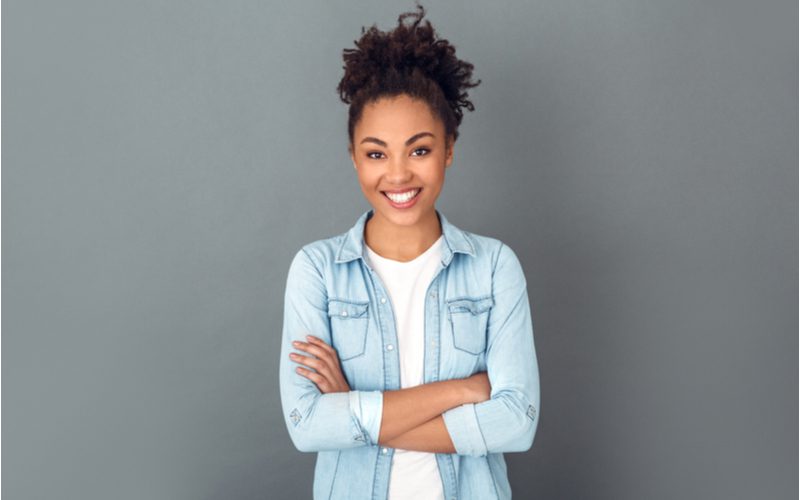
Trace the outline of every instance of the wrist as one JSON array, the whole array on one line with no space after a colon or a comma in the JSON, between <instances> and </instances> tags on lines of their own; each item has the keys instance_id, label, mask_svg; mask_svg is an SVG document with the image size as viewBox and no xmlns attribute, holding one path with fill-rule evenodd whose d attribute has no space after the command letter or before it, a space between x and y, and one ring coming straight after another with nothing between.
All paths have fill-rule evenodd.
<instances>
[{"instance_id":1,"label":"wrist","mask_svg":"<svg viewBox=\"0 0 800 500\"><path fill-rule=\"evenodd\" d=\"M450 391L452 395L452 408L471 402L471 393L468 384L468 379L453 379L445 381L450 385Z\"/></svg>"}]
</instances>

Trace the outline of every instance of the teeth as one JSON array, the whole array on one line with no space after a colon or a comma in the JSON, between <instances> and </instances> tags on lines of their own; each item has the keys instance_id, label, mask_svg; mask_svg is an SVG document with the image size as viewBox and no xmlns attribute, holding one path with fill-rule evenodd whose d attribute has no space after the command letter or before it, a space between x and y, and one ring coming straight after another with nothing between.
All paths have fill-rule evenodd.
<instances>
[{"instance_id":1,"label":"teeth","mask_svg":"<svg viewBox=\"0 0 800 500\"><path fill-rule=\"evenodd\" d=\"M408 201L417 195L420 189L414 189L404 193L398 194L390 193L386 192L385 194L393 201L397 203L404 203Z\"/></svg>"}]
</instances>

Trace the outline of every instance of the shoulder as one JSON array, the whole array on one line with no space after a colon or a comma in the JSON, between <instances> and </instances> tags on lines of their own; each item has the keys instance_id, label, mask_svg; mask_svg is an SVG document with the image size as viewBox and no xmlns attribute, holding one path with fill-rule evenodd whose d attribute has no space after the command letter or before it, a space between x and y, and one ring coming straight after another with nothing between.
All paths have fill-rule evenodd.
<instances>
[{"instance_id":1,"label":"shoulder","mask_svg":"<svg viewBox=\"0 0 800 500\"><path fill-rule=\"evenodd\" d=\"M496 269L498 266L507 265L510 261L519 262L516 253L509 244L495 237L480 234L465 230L461 231L474 247L476 257L480 260L490 262L492 269Z\"/></svg>"},{"instance_id":2,"label":"shoulder","mask_svg":"<svg viewBox=\"0 0 800 500\"><path fill-rule=\"evenodd\" d=\"M514 249L507 243L497 238L461 230L474 249L476 258L474 263L481 273L489 273L494 287L504 288L508 286L518 286L525 287L527 283L523 267Z\"/></svg>"},{"instance_id":3,"label":"shoulder","mask_svg":"<svg viewBox=\"0 0 800 500\"><path fill-rule=\"evenodd\" d=\"M321 270L330 265L336 258L339 249L344 239L347 235L347 231L339 234L311 241L301 246L295 253L294 260L302 259L307 261L314 265L317 269Z\"/></svg>"}]
</instances>

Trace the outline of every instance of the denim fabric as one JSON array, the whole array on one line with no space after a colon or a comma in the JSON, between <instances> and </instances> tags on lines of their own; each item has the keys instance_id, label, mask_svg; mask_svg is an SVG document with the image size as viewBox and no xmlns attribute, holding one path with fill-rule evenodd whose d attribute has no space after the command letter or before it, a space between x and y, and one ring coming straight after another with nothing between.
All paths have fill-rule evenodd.
<instances>
[{"instance_id":1,"label":"denim fabric","mask_svg":"<svg viewBox=\"0 0 800 500\"><path fill-rule=\"evenodd\" d=\"M393 449L377 444L382 415L383 391L400 389L400 370L394 314L383 283L365 258L364 226L374 212L372 208L361 215L352 228L342 234L308 243L297 252L291 263L286 284L279 378L283 416L292 441L300 452L317 452L313 486L313 499L386 499ZM523 452L531 448L539 421L540 388L531 314L524 273L516 254L500 240L458 229L436 210L444 235L441 264L426 292L424 382L462 378L487 370L491 383L491 400L458 406L443 413L445 424L457 452L435 454L447 499L479 500L512 498L503 452ZM292 340L305 341L307 333L320 338L336 349L351 392L322 394L312 381L294 371L298 364L287 358L290 352L304 353L292 347Z\"/></svg>"}]
</instances>

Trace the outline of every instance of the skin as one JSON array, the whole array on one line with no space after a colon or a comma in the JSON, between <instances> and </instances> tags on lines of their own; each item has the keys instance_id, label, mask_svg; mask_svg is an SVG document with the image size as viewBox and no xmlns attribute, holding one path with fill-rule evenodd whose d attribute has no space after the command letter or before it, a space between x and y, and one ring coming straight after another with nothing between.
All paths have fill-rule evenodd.
<instances>
[{"instance_id":1,"label":"skin","mask_svg":"<svg viewBox=\"0 0 800 500\"><path fill-rule=\"evenodd\" d=\"M402 95L390 98L383 98L364 107L362 117L355 127L353 141L348 148L362 192L375 211L365 226L364 235L366 244L381 256L404 262L414 259L431 246L442 234L440 224L435 212L435 203L444 185L445 173L453 159L454 139L445 137L444 124L430 109L425 102ZM465 403L478 403L490 399L491 386L486 372L479 372L465 379L444 380L404 389L384 392L384 403L379 442L383 446L418 451L456 453L441 413ZM295 342L294 347L311 355L290 354L290 359L305 366L298 366L296 372L310 379L323 393L351 391L344 376L335 349L317 337L307 336L308 342ZM381 191L411 188L421 188L414 206L407 209L395 209Z\"/></svg>"},{"instance_id":2,"label":"skin","mask_svg":"<svg viewBox=\"0 0 800 500\"><path fill-rule=\"evenodd\" d=\"M366 244L381 256L400 261L408 261L418 256L433 244L441 235L441 227L435 213L435 203L444 185L446 169L451 165L453 159L454 141L451 135L446 141L444 125L425 102L401 95L393 98L385 98L365 106L360 120L355 126L353 141L348 148L362 192L374 210L374 215L367 222L364 235ZM414 206L408 209L395 209L381 191L405 189L412 187L422 187ZM375 143L375 139L387 145ZM424 132L431 135L418 136ZM411 139L411 145L404 144Z\"/></svg>"}]
</instances>

